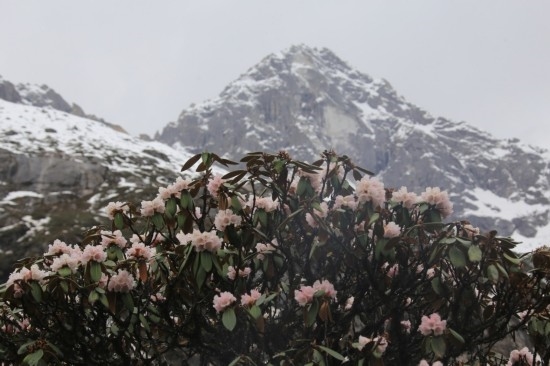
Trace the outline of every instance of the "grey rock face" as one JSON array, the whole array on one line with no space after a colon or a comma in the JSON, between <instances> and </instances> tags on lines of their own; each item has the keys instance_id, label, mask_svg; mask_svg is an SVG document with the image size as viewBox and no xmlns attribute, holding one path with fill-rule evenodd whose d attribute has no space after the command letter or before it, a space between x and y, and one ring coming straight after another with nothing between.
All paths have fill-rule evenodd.
<instances>
[{"instance_id":1,"label":"grey rock face","mask_svg":"<svg viewBox=\"0 0 550 366\"><path fill-rule=\"evenodd\" d=\"M398 188L403 185L419 193L427 187L436 186L449 190L455 206L455 217L468 218L484 229L497 227L502 235L509 235L515 232L527 237L535 236L539 228L548 224L548 219L529 224L525 221L530 214L512 216L498 210L504 210L482 200L507 200L515 204L533 205L531 213L540 213L549 209L550 163L547 152L512 141L497 140L487 133L468 125L433 116L399 96L387 81L375 79L352 68L327 49L318 50L304 46L295 46L281 53L268 56L225 88L217 98L184 110L177 121L166 125L155 137L166 144L186 146L194 152L209 150L235 159L247 152L261 150L274 152L284 149L297 158L312 161L325 149L331 149L354 158L358 164L374 172L383 179L386 186Z\"/></svg>"},{"instance_id":2,"label":"grey rock face","mask_svg":"<svg viewBox=\"0 0 550 366\"><path fill-rule=\"evenodd\" d=\"M41 193L55 192L65 190L69 190L78 195L84 195L92 193L105 181L108 171L106 167L88 162L78 162L67 157L41 156L27 156L18 154L14 154L4 149L0 149L0 180L8 184L13 185L22 186L31 191Z\"/></svg>"},{"instance_id":3,"label":"grey rock face","mask_svg":"<svg viewBox=\"0 0 550 366\"><path fill-rule=\"evenodd\" d=\"M19 93L22 97L23 101L27 104L39 107L50 107L57 110L70 113L72 109L70 104L61 97L57 92L46 85L37 86L30 84L18 84L17 87Z\"/></svg>"},{"instance_id":4,"label":"grey rock face","mask_svg":"<svg viewBox=\"0 0 550 366\"><path fill-rule=\"evenodd\" d=\"M0 75L0 99L3 99L10 102L16 103L20 103L21 101L21 97L13 84L6 80L3 80L1 76Z\"/></svg>"}]
</instances>

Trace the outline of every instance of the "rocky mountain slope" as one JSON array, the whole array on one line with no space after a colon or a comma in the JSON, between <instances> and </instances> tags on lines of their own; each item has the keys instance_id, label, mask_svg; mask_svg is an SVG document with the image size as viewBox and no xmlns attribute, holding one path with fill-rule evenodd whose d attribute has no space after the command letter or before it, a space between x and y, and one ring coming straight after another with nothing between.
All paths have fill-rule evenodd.
<instances>
[{"instance_id":1,"label":"rocky mountain slope","mask_svg":"<svg viewBox=\"0 0 550 366\"><path fill-rule=\"evenodd\" d=\"M5 80L0 91L0 178L0 279L4 279L13 262L26 256L44 252L45 247L58 238L70 243L76 242L83 230L94 225L108 223L103 211L108 202L114 200L129 201L137 204L144 199L152 199L157 193L158 186L165 186L175 180L183 163L191 156L184 151L177 150L158 142L141 140L122 132L115 126L104 122L81 117L76 113L66 110L67 105L47 87L37 88L45 93L22 92L22 87L7 89Z\"/></svg>"},{"instance_id":2,"label":"rocky mountain slope","mask_svg":"<svg viewBox=\"0 0 550 366\"><path fill-rule=\"evenodd\" d=\"M172 146L184 146L194 152L208 150L236 159L248 151L271 151L286 150L293 156L310 161L316 159L319 152L330 148L354 158L360 165L377 173L387 186L399 187L404 185L418 193L429 186L438 186L449 191L455 206L455 218L467 218L482 229L497 228L500 235L512 235L523 242L522 250L550 242L550 155L548 151L525 145L517 140L500 140L465 123L434 116L404 99L384 79L375 79L354 69L327 49L316 49L301 45L267 57L225 88L218 97L183 110L177 121L164 127L154 138Z\"/></svg>"}]
</instances>

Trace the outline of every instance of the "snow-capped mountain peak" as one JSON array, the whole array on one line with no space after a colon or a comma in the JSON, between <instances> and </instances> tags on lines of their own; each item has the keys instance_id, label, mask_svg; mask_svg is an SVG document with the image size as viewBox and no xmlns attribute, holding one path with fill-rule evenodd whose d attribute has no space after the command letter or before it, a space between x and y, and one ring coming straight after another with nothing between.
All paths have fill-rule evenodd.
<instances>
[{"instance_id":1,"label":"snow-capped mountain peak","mask_svg":"<svg viewBox=\"0 0 550 366\"><path fill-rule=\"evenodd\" d=\"M357 163L378 174L389 187L407 186L411 190L422 191L427 187L438 186L449 191L455 203L455 217L466 217L484 229L496 227L502 235L515 234L533 245L544 244L550 237L540 237L550 220L549 155L547 151L531 147L514 140L499 140L487 133L465 123L434 116L411 103L397 93L386 80L373 78L353 68L329 50L298 45L266 57L227 86L216 98L183 110L177 122L169 124L157 134L156 139L174 146L185 146L196 152L206 150L236 158L249 151L265 150L270 151L286 150L293 156L306 160L316 160L320 152L329 149L354 157ZM519 203L525 206L506 206L502 202ZM492 207L488 193L495 195Z\"/></svg>"}]
</instances>

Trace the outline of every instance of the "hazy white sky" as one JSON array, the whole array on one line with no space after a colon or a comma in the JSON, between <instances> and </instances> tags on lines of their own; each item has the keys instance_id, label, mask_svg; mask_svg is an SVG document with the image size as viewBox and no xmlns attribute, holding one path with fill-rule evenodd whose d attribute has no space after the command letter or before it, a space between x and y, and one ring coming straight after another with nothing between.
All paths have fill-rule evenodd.
<instances>
[{"instance_id":1,"label":"hazy white sky","mask_svg":"<svg viewBox=\"0 0 550 366\"><path fill-rule=\"evenodd\" d=\"M270 53L276 52L298 43L328 48L357 69L372 76L386 78L402 96L433 114L456 120L464 120L501 138L517 137L529 143L550 149L550 1L546 0L432 0L326 1L316 0L240 1L96 0L16 1L0 0L0 75L13 82L47 83L71 102L79 103L86 111L123 126L132 134L144 133L152 134L177 117L188 104L217 96L224 86Z\"/></svg>"}]
</instances>

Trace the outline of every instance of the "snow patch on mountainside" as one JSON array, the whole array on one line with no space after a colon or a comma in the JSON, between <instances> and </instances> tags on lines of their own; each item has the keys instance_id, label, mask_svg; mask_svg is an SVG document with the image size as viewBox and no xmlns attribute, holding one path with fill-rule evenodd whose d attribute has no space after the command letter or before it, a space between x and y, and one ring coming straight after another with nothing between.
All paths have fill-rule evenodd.
<instances>
[{"instance_id":1,"label":"snow patch on mountainside","mask_svg":"<svg viewBox=\"0 0 550 366\"><path fill-rule=\"evenodd\" d=\"M49 108L41 108L16 104L0 100L0 147L15 153L26 155L36 155L55 154L68 155L77 160L94 160L98 163L107 165L112 171L124 171L139 174L139 166L134 161L136 157L144 155L154 160L157 167L177 172L181 166L191 155L182 151L178 152L164 144L154 141L144 141L126 134L118 132L100 123Z\"/></svg>"}]
</instances>

